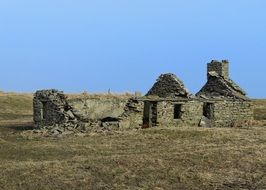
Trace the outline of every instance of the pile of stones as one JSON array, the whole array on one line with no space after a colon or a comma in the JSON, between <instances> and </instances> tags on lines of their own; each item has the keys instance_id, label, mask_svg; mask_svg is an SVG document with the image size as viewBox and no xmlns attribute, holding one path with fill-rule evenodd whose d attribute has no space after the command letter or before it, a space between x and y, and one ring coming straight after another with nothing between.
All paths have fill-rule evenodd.
<instances>
[{"instance_id":1,"label":"pile of stones","mask_svg":"<svg viewBox=\"0 0 266 190\"><path fill-rule=\"evenodd\" d=\"M55 124L48 126L43 126L42 128L38 128L33 131L33 133L40 134L45 136L58 137L62 136L71 135L75 134L81 136L86 134L94 130L95 132L96 128L98 131L99 127L97 126L100 126L98 121L92 121L90 122L85 122L87 123L81 122L74 123L70 122L69 122L62 124Z\"/></svg>"}]
</instances>

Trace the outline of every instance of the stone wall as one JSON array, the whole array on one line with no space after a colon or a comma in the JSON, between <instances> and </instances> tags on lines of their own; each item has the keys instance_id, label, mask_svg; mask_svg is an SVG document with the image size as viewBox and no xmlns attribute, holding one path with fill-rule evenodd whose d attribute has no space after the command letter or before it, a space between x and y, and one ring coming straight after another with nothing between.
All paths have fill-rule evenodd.
<instances>
[{"instance_id":1,"label":"stone wall","mask_svg":"<svg viewBox=\"0 0 266 190\"><path fill-rule=\"evenodd\" d=\"M111 96L103 95L104 96L86 97L82 97L69 99L67 100L69 105L73 108L73 113L82 120L84 121L89 120L100 120L107 117L118 117L123 114L125 106L126 106L128 99L129 98L120 98L115 96Z\"/></svg>"},{"instance_id":2,"label":"stone wall","mask_svg":"<svg viewBox=\"0 0 266 190\"><path fill-rule=\"evenodd\" d=\"M186 102L182 102L166 101L158 102L158 125L162 127L187 126L198 126L203 116L203 111L204 101L195 100L191 100ZM226 100L224 101L211 101L214 105L214 117L212 121L213 126L218 127L231 127L234 123L253 120L253 107L251 101L234 101ZM181 119L174 119L174 104L181 104Z\"/></svg>"},{"instance_id":3,"label":"stone wall","mask_svg":"<svg viewBox=\"0 0 266 190\"><path fill-rule=\"evenodd\" d=\"M55 124L59 124L67 122L70 118L69 113L69 107L67 103L66 97L63 93L63 92L55 90L44 90L40 91L36 91L33 101L34 121L37 127L41 128L43 126L47 126Z\"/></svg>"},{"instance_id":4,"label":"stone wall","mask_svg":"<svg viewBox=\"0 0 266 190\"><path fill-rule=\"evenodd\" d=\"M124 112L121 116L120 127L123 129L130 129L128 128L137 129L142 128L143 122L144 106L144 102L139 100L136 98L132 98L131 100L130 98L125 107Z\"/></svg>"},{"instance_id":5,"label":"stone wall","mask_svg":"<svg viewBox=\"0 0 266 190\"><path fill-rule=\"evenodd\" d=\"M144 109L145 100L146 101L156 102L156 106L157 112L151 114L156 114L157 120L155 126L164 127L189 126L198 126L202 119L204 114L203 113L204 104L209 103L213 104L214 117L212 119L214 126L221 127L228 127L237 122L253 120L253 107L251 101L231 100L206 100L197 98L185 99L160 99L130 98L124 98L112 96L86 97L68 98L62 92L55 90L44 90L42 91L36 91L34 99L34 119L35 123L38 128L45 128L48 126L53 126L49 129L56 129L56 133L61 132L79 130L79 131L94 127L102 127L109 130L113 127L121 129L138 129L143 127ZM175 107L178 108L178 118L175 118Z\"/></svg>"},{"instance_id":6,"label":"stone wall","mask_svg":"<svg viewBox=\"0 0 266 190\"><path fill-rule=\"evenodd\" d=\"M203 103L199 101L191 100L184 102L166 101L158 102L158 122L159 126L164 127L188 126L197 126L199 123L203 114ZM174 119L174 105L176 104L181 104L181 115L180 119Z\"/></svg>"},{"instance_id":7,"label":"stone wall","mask_svg":"<svg viewBox=\"0 0 266 190\"><path fill-rule=\"evenodd\" d=\"M252 102L248 101L216 101L214 105L214 116L215 126L218 127L229 127L233 124L239 122L248 121L253 120L253 107Z\"/></svg>"},{"instance_id":8,"label":"stone wall","mask_svg":"<svg viewBox=\"0 0 266 190\"><path fill-rule=\"evenodd\" d=\"M94 128L95 129L110 130L111 125L119 127L119 121L124 120L130 121L128 128L129 127L139 121L142 115L142 110L134 106L134 101L127 96L103 95L92 96L78 95L74 97L72 95L68 97L60 91L54 90L42 90L35 93L33 104L34 104L34 120L36 127L53 135L70 134L70 133L90 131ZM135 105L142 105L138 101Z\"/></svg>"},{"instance_id":9,"label":"stone wall","mask_svg":"<svg viewBox=\"0 0 266 190\"><path fill-rule=\"evenodd\" d=\"M180 101L167 100L163 101L157 101L157 127L171 127L194 126L198 126L203 118L203 108L206 101L196 100ZM212 127L229 127L233 124L237 122L248 121L253 120L253 107L251 102L247 101L236 101L226 100L222 101L218 100L216 101L211 101L214 105L214 117L210 123ZM143 122L144 100L135 100L135 103L125 106L129 110L125 112L125 116L121 122L121 127L128 128L139 128L143 127ZM176 104L181 104L181 116L178 120L174 118L174 108Z\"/></svg>"}]
</instances>

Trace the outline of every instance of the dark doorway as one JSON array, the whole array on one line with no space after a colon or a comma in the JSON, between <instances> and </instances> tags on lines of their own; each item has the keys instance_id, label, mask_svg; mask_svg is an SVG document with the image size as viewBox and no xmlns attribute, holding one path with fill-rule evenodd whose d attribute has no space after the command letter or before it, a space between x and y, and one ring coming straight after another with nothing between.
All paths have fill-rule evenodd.
<instances>
[{"instance_id":1,"label":"dark doorway","mask_svg":"<svg viewBox=\"0 0 266 190\"><path fill-rule=\"evenodd\" d=\"M203 115L209 119L214 119L214 104L212 103L204 103L203 110Z\"/></svg>"},{"instance_id":2,"label":"dark doorway","mask_svg":"<svg viewBox=\"0 0 266 190\"><path fill-rule=\"evenodd\" d=\"M153 127L157 125L157 102L153 102L148 101L144 102L144 109L143 124L143 128L149 128Z\"/></svg>"},{"instance_id":3,"label":"dark doorway","mask_svg":"<svg viewBox=\"0 0 266 190\"><path fill-rule=\"evenodd\" d=\"M47 118L48 113L46 112L48 111L47 108L47 102L42 102L41 116L41 120L46 120Z\"/></svg>"},{"instance_id":4,"label":"dark doorway","mask_svg":"<svg viewBox=\"0 0 266 190\"><path fill-rule=\"evenodd\" d=\"M180 104L175 104L174 107L174 119L181 119L182 115L182 105Z\"/></svg>"}]
</instances>

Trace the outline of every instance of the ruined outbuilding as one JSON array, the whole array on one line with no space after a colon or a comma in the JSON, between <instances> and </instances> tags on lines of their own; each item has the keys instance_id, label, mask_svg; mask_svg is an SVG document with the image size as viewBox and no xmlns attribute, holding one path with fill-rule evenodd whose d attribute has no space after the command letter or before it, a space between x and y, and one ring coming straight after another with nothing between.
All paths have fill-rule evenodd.
<instances>
[{"instance_id":1,"label":"ruined outbuilding","mask_svg":"<svg viewBox=\"0 0 266 190\"><path fill-rule=\"evenodd\" d=\"M112 125L118 128L119 126L119 122L123 114L129 98L128 96L119 96L105 95L101 96L97 95L92 95L90 96L85 94L77 95L71 95L67 96L61 91L53 89L49 90L41 90L36 92L34 96L33 102L34 114L34 120L36 128L41 129L47 130L53 134L66 134L80 132L85 132L97 127L101 126L106 127L106 125Z\"/></svg>"},{"instance_id":2,"label":"ruined outbuilding","mask_svg":"<svg viewBox=\"0 0 266 190\"><path fill-rule=\"evenodd\" d=\"M95 97L69 98L59 91L55 90L48 90L36 91L34 99L34 120L37 128L56 128L62 133L66 131L85 131L90 128L95 127L106 129L148 128L158 126L162 127L185 126L227 127L232 125L237 122L248 121L253 119L253 111L252 104L246 94L234 81L229 78L229 62L225 60L221 61L212 61L208 63L207 74L207 81L200 91L195 95L190 94L181 80L175 75L170 73L161 75L153 86L144 97L134 97L120 98L112 96L107 96L103 98L95 99Z\"/></svg>"}]
</instances>

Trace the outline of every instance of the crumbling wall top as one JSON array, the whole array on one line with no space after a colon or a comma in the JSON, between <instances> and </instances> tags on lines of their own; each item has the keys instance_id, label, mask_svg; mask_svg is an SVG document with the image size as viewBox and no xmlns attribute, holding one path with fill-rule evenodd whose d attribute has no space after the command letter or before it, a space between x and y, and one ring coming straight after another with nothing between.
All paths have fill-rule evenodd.
<instances>
[{"instance_id":1,"label":"crumbling wall top","mask_svg":"<svg viewBox=\"0 0 266 190\"><path fill-rule=\"evenodd\" d=\"M51 89L47 90L42 90L36 91L34 95L34 99L37 99L42 102L48 102L46 101L52 102L58 105L60 105L65 104L67 97L63 92L64 91L59 91L55 89Z\"/></svg>"}]
</instances>

